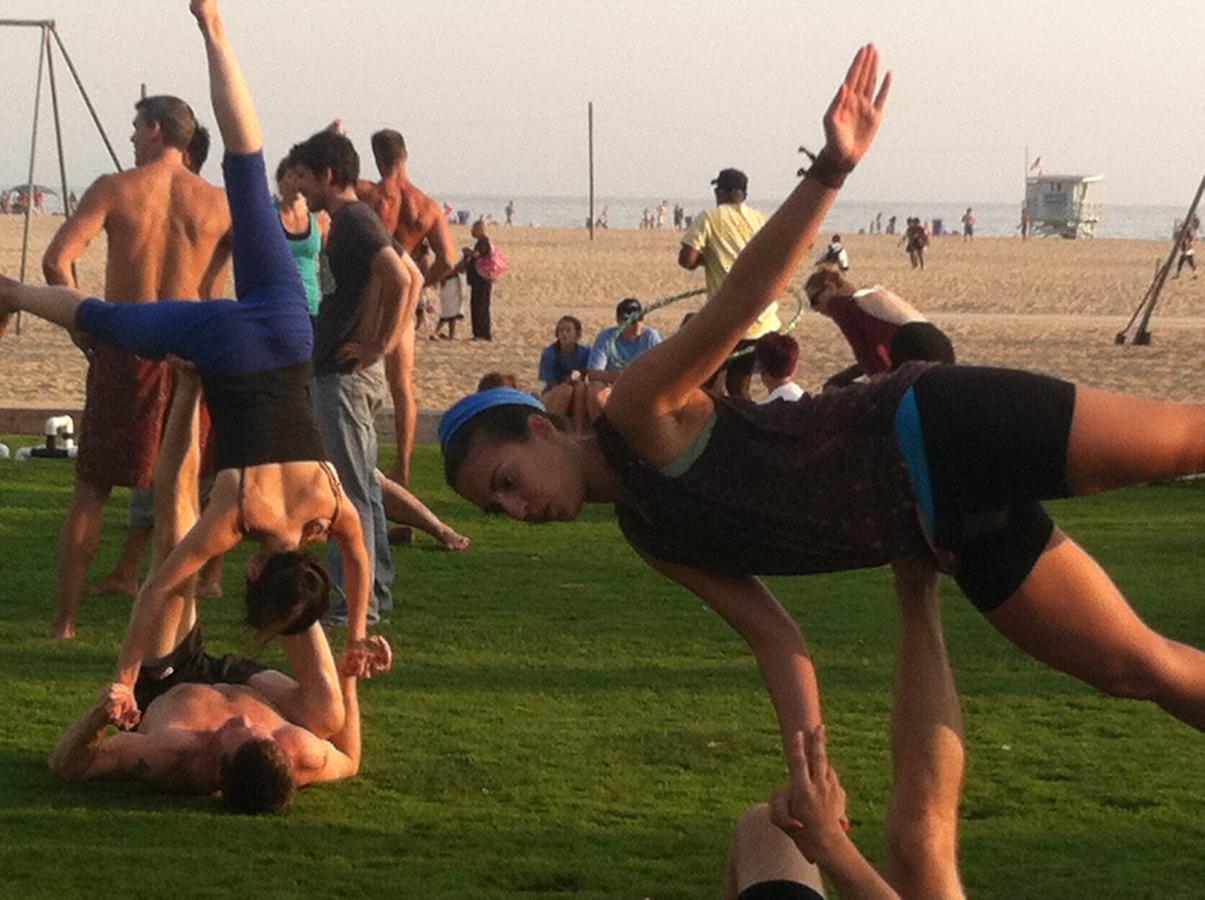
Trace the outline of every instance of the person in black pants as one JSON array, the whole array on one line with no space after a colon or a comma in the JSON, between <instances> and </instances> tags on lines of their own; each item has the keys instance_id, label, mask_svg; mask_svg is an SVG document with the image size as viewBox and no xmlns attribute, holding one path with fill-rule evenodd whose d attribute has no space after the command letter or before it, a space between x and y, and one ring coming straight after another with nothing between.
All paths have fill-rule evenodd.
<instances>
[{"instance_id":1,"label":"person in black pants","mask_svg":"<svg viewBox=\"0 0 1205 900\"><path fill-rule=\"evenodd\" d=\"M467 251L463 262L470 290L472 340L492 340L490 306L493 281L479 273L476 263L479 259L489 256L492 251L492 245L485 233L485 226L483 220L476 220L471 227L471 234L475 241L474 247Z\"/></svg>"}]
</instances>

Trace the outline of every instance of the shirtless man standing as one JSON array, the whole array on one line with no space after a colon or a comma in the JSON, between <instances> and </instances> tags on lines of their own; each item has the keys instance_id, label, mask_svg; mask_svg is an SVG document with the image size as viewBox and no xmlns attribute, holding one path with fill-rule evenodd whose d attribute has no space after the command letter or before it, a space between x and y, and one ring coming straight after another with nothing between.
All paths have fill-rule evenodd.
<instances>
[{"instance_id":1,"label":"shirtless man standing","mask_svg":"<svg viewBox=\"0 0 1205 900\"><path fill-rule=\"evenodd\" d=\"M209 298L221 287L229 251L230 218L223 190L204 181L185 167L184 156L198 127L191 108L177 97L153 96L137 102L132 137L136 167L130 171L102 176L85 192L74 214L59 229L42 259L47 284L77 287L70 266L103 229L108 239L104 295L113 302L149 302L166 298ZM99 543L103 507L114 485L146 488L150 483L170 389L170 378L163 364L142 360L109 344L88 351L89 367L75 488L60 537L58 597L53 636L72 639L87 573Z\"/></svg>"},{"instance_id":2,"label":"shirtless man standing","mask_svg":"<svg viewBox=\"0 0 1205 900\"><path fill-rule=\"evenodd\" d=\"M416 256L418 247L425 239L436 256L425 276L425 284L437 285L454 269L453 242L440 204L423 192L410 181L407 168L408 154L403 136L397 131L386 129L374 133L371 140L374 157L381 179L379 183L359 181L356 188L359 197L373 208L391 234L407 253ZM403 333L395 350L386 356L386 373L394 405L398 460L389 477L405 486L410 484L410 460L414 444L417 419L417 408L413 388L415 337L412 323L403 323Z\"/></svg>"}]
</instances>

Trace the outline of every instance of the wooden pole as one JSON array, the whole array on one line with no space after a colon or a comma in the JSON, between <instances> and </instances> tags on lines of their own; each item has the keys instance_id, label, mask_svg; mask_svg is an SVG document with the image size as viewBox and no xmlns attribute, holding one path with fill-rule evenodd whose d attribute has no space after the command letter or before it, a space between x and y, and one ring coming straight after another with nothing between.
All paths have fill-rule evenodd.
<instances>
[{"instance_id":1,"label":"wooden pole","mask_svg":"<svg viewBox=\"0 0 1205 900\"><path fill-rule=\"evenodd\" d=\"M60 112L54 64L54 53L47 36L48 51L47 58L47 66L52 103L53 120L55 129L56 143L61 189L61 200L65 219L70 218L73 212L69 202L70 193L66 173ZM78 274L74 259L71 263L73 282L78 287Z\"/></svg>"},{"instance_id":2,"label":"wooden pole","mask_svg":"<svg viewBox=\"0 0 1205 900\"><path fill-rule=\"evenodd\" d=\"M594 170L594 139L593 116L593 104L591 100L588 104L588 146L589 168L589 213L588 228L591 242L595 239L595 193Z\"/></svg>"},{"instance_id":3,"label":"wooden pole","mask_svg":"<svg viewBox=\"0 0 1205 900\"><path fill-rule=\"evenodd\" d=\"M1169 274L1177 253L1191 224L1205 189L1205 176L1203 176L1183 222L1174 239L1171 251L1162 269L1157 275L1139 325L1132 342L1137 345L1149 345L1151 338L1147 327L1160 294Z\"/></svg>"},{"instance_id":4,"label":"wooden pole","mask_svg":"<svg viewBox=\"0 0 1205 900\"><path fill-rule=\"evenodd\" d=\"M118 172L124 171L116 154L92 103L84 87L81 79L53 23L50 23L50 33L53 37L65 61L83 100Z\"/></svg>"},{"instance_id":5,"label":"wooden pole","mask_svg":"<svg viewBox=\"0 0 1205 900\"><path fill-rule=\"evenodd\" d=\"M49 44L47 27L43 26L41 30L41 36L33 121L31 136L30 157L27 183L26 202L19 280L24 284L26 279L29 236L34 199L34 175L43 73L47 51ZM18 313L16 334L21 334L21 317Z\"/></svg>"}]
</instances>

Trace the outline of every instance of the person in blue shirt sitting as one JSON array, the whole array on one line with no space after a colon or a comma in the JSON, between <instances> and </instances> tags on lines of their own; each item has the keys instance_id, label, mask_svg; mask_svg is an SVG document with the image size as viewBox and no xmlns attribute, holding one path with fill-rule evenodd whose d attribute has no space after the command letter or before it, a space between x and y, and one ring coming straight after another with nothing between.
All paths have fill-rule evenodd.
<instances>
[{"instance_id":1,"label":"person in blue shirt sitting","mask_svg":"<svg viewBox=\"0 0 1205 900\"><path fill-rule=\"evenodd\" d=\"M589 356L587 374L590 383L587 394L588 417L592 420L600 414L608 399L612 384L616 381L623 369L641 354L662 342L662 337L656 329L646 326L643 321L641 304L638 299L630 297L620 301L616 308L617 325L602 330L595 340Z\"/></svg>"},{"instance_id":2,"label":"person in blue shirt sitting","mask_svg":"<svg viewBox=\"0 0 1205 900\"><path fill-rule=\"evenodd\" d=\"M539 379L544 385L541 397L547 409L568 419L578 433L585 432L587 425L586 382L585 376L590 356L590 348L580 343L583 328L580 319L566 314L558 320L555 331L555 341L542 351L539 364Z\"/></svg>"}]
</instances>

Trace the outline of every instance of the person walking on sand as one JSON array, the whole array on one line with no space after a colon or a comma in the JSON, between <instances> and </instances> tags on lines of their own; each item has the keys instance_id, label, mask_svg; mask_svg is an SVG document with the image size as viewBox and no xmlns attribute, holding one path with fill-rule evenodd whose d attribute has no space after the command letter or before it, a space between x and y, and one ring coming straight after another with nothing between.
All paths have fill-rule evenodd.
<instances>
[{"instance_id":1,"label":"person walking on sand","mask_svg":"<svg viewBox=\"0 0 1205 900\"><path fill-rule=\"evenodd\" d=\"M515 203L513 199L510 199L505 208L505 224L508 226L513 226L514 222L515 207Z\"/></svg>"},{"instance_id":2,"label":"person walking on sand","mask_svg":"<svg viewBox=\"0 0 1205 900\"><path fill-rule=\"evenodd\" d=\"M975 217L972 208L968 207L961 219L964 241L973 239L974 233Z\"/></svg>"},{"instance_id":3,"label":"person walking on sand","mask_svg":"<svg viewBox=\"0 0 1205 900\"><path fill-rule=\"evenodd\" d=\"M1195 236L1194 228L1190 227L1185 228L1179 246L1180 254L1174 278L1179 278L1182 269L1187 264L1193 272L1193 277L1197 278L1194 248Z\"/></svg>"},{"instance_id":4,"label":"person walking on sand","mask_svg":"<svg viewBox=\"0 0 1205 900\"><path fill-rule=\"evenodd\" d=\"M113 303L145 303L171 297L211 298L221 291L229 255L231 222L224 192L187 169L184 157L198 127L193 111L184 101L172 96L150 96L136 103L132 139L136 167L124 172L102 176L87 189L74 212L58 230L44 254L43 269L47 284L77 288L71 266L102 230L108 239L104 294ZM114 485L149 489L170 395L172 377L163 363L142 359L112 344L100 343L86 351L89 363L74 490L60 536L57 607L52 634L58 638L73 638L87 573L98 547L104 506ZM144 548L150 534L150 525L134 517L135 540ZM138 585L127 583L119 587L132 593Z\"/></svg>"},{"instance_id":5,"label":"person walking on sand","mask_svg":"<svg viewBox=\"0 0 1205 900\"><path fill-rule=\"evenodd\" d=\"M903 237L903 242L913 269L925 269L924 252L929 240L923 224L919 218L909 218Z\"/></svg>"}]
</instances>

